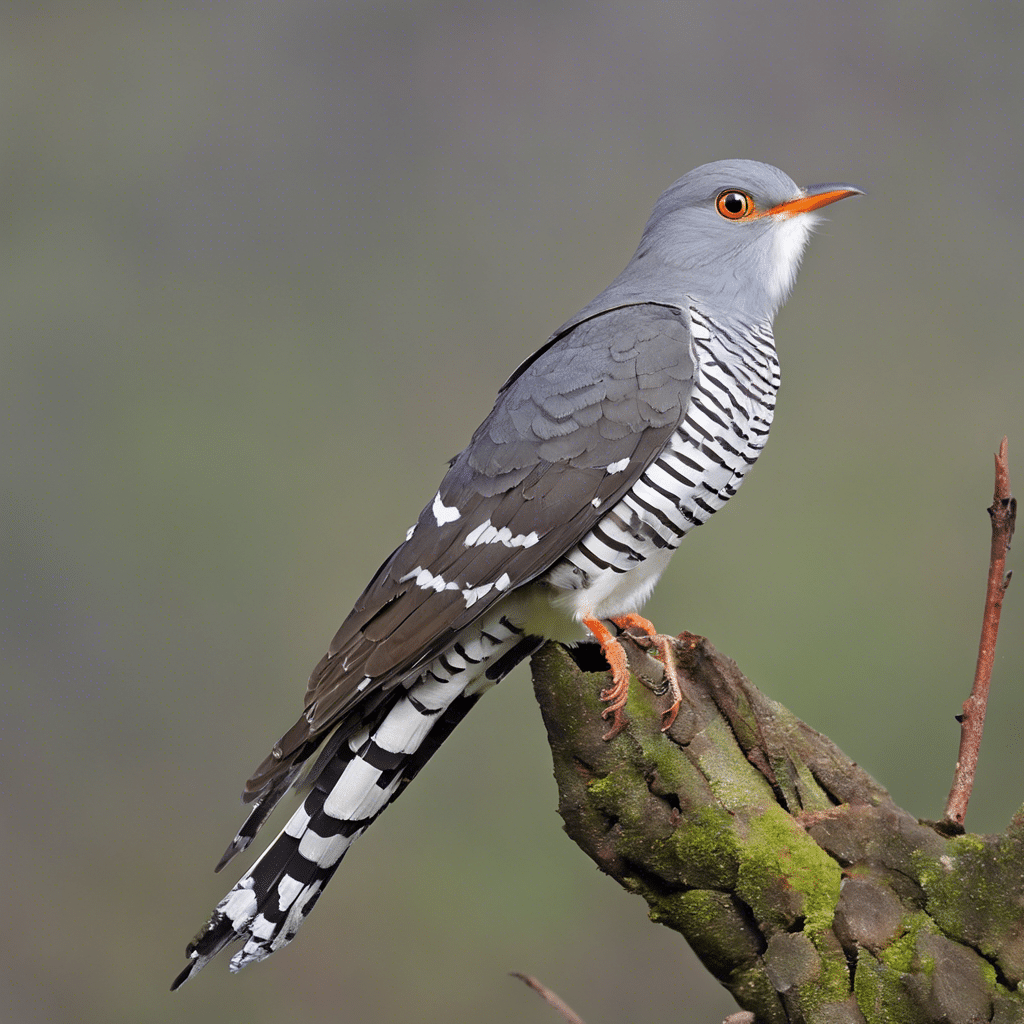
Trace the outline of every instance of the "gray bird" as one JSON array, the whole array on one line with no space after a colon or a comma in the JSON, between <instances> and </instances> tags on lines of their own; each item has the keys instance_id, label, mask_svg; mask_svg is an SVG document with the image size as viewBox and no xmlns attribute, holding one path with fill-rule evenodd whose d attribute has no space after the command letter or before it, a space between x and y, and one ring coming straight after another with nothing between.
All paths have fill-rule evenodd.
<instances>
[{"instance_id":1,"label":"gray bird","mask_svg":"<svg viewBox=\"0 0 1024 1024\"><path fill-rule=\"evenodd\" d=\"M659 198L632 259L614 282L517 368L500 390L494 407L450 468L403 542L378 569L309 678L302 715L248 780L242 799L254 806L217 868L247 847L275 805L313 759L302 780L309 793L272 844L220 902L187 951L190 961L173 985L177 988L233 940L245 943L229 963L233 971L264 958L291 941L351 845L402 791L481 695L549 639L573 643L589 633L600 642L613 674L604 694L613 737L622 726L628 674L614 630L637 624L663 642L638 612L688 530L703 523L735 493L767 441L780 379L772 332L773 317L789 293L819 208L861 191L845 183L799 188L785 173L765 163L728 159L686 173ZM680 695L673 684L663 726L671 723Z\"/></svg>"}]
</instances>

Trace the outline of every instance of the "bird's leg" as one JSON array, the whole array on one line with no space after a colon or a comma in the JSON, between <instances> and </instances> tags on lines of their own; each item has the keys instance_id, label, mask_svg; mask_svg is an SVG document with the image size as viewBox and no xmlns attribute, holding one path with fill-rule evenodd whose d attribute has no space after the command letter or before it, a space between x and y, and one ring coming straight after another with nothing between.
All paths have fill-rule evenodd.
<instances>
[{"instance_id":1,"label":"bird's leg","mask_svg":"<svg viewBox=\"0 0 1024 1024\"><path fill-rule=\"evenodd\" d=\"M662 731L667 731L675 721L682 699L682 690L675 661L673 649L673 638L659 633L650 621L635 613L630 613L610 620L622 630L632 627L645 632L660 654L664 669L671 704L662 713L663 720Z\"/></svg>"},{"instance_id":2,"label":"bird's leg","mask_svg":"<svg viewBox=\"0 0 1024 1024\"><path fill-rule=\"evenodd\" d=\"M610 740L620 732L626 723L623 711L628 696L630 676L625 652L619 640L598 619L583 619L582 623L596 638L611 669L612 675L612 685L601 692L601 700L608 702L608 707L601 713L603 718L613 717L612 726L602 739ZM659 633L650 621L634 612L610 619L620 630L635 628L644 632L658 651L664 666L666 682L671 703L662 713L663 720L662 731L667 731L675 721L682 699L682 692L672 648L673 638Z\"/></svg>"},{"instance_id":3,"label":"bird's leg","mask_svg":"<svg viewBox=\"0 0 1024 1024\"><path fill-rule=\"evenodd\" d=\"M601 692L600 697L602 701L608 702L608 706L602 713L602 718L613 717L611 728L602 738L607 741L615 737L627 723L623 711L628 696L630 676L626 654L620 642L600 620L591 618L583 618L582 623L592 634L600 645L602 652L610 667L612 676L612 685Z\"/></svg>"}]
</instances>

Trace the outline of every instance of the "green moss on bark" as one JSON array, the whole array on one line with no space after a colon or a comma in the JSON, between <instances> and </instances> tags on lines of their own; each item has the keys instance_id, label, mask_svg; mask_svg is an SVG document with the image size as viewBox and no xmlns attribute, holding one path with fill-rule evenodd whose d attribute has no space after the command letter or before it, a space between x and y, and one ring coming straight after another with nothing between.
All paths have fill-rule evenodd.
<instances>
[{"instance_id":1,"label":"green moss on bark","mask_svg":"<svg viewBox=\"0 0 1024 1024\"><path fill-rule=\"evenodd\" d=\"M711 971L760 1022L817 1024L922 1024L1024 1021L1024 810L1002 837L946 837L895 806L882 788L831 744L760 693L705 642L691 637L679 650L686 681L684 705L670 732L662 732L661 703L646 688L634 684L628 705L629 725L608 743L598 695L608 676L580 672L565 651L549 644L534 659L535 682L549 734L566 830L601 868L648 902L651 919L682 932Z\"/></svg>"}]
</instances>

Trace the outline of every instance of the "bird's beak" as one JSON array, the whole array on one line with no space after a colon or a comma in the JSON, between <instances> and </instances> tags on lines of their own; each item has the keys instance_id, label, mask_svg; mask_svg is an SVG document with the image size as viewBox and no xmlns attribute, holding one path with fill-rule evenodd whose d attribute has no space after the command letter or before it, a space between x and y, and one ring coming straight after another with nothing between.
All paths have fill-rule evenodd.
<instances>
[{"instance_id":1,"label":"bird's beak","mask_svg":"<svg viewBox=\"0 0 1024 1024\"><path fill-rule=\"evenodd\" d=\"M828 183L806 187L803 195L778 205L768 210L768 214L789 216L813 211L842 199L855 195L864 195L863 190L851 185L843 183Z\"/></svg>"}]
</instances>

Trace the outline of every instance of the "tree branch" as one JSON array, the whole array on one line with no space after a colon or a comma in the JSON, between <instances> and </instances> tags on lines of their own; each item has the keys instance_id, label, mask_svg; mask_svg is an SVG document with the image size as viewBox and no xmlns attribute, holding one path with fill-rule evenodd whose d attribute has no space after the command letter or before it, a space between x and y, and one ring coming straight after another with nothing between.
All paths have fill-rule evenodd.
<instances>
[{"instance_id":1,"label":"tree branch","mask_svg":"<svg viewBox=\"0 0 1024 1024\"><path fill-rule=\"evenodd\" d=\"M684 687L684 703L671 730L662 734L658 702L641 686L631 688L627 725L612 742L603 742L600 692L607 684L607 672L586 672L580 665L595 664L594 649L546 645L533 659L534 682L550 741L566 832L604 871L648 902L651 918L682 933L709 969L759 1023L872 1024L1024 1020L1024 810L1002 837L946 836L897 807L884 789L831 743L760 692L704 639L683 633L675 651ZM639 650L630 654L632 671L649 686L657 687L659 664Z\"/></svg>"},{"instance_id":2,"label":"tree branch","mask_svg":"<svg viewBox=\"0 0 1024 1024\"><path fill-rule=\"evenodd\" d=\"M985 607L975 675L970 697L963 703L959 752L952 786L946 805L944 824L953 831L962 830L976 771L986 712L1003 599L1012 575L1005 571L1006 557L1015 527L1016 499L1011 495L1007 454L1008 440L1004 437L995 460L995 485L993 503L988 510L991 520L992 533Z\"/></svg>"},{"instance_id":3,"label":"tree branch","mask_svg":"<svg viewBox=\"0 0 1024 1024\"><path fill-rule=\"evenodd\" d=\"M538 979L520 972L511 972L511 976L523 981L526 985L534 991L550 1006L555 1009L568 1024L585 1024L582 1018L554 992L541 983Z\"/></svg>"}]
</instances>

